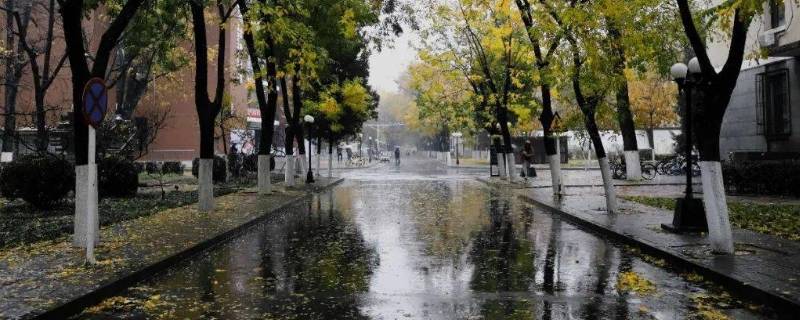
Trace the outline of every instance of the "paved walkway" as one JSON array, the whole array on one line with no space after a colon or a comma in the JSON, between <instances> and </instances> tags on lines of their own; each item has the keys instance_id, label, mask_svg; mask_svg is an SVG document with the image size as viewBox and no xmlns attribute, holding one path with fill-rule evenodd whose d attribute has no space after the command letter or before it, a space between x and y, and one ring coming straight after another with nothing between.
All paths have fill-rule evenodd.
<instances>
[{"instance_id":1,"label":"paved walkway","mask_svg":"<svg viewBox=\"0 0 800 320\"><path fill-rule=\"evenodd\" d=\"M216 198L216 211L206 214L198 213L195 205L167 210L151 216L119 223L101 229L102 242L96 252L99 264L92 266L84 265L84 251L71 246L68 237L21 247L0 251L0 319L13 318L63 318L59 315L96 303L106 295L114 292L202 250L220 242L269 215L307 196L311 190L326 188L341 181L336 178L332 179L320 178L314 187L308 188L302 185L290 189L276 183L273 195L264 197L252 192L242 192Z\"/></svg>"},{"instance_id":2,"label":"paved walkway","mask_svg":"<svg viewBox=\"0 0 800 320\"><path fill-rule=\"evenodd\" d=\"M786 312L800 312L800 243L742 229L734 228L736 255L716 255L711 252L706 234L674 234L663 231L660 227L661 223L671 222L673 212L619 199L620 213L610 215L604 210L605 200L602 194L570 192L559 200L553 199L550 188L515 188L514 192L520 197L555 213L560 214L579 225L610 236L618 240L641 248L648 253L664 258L682 267L696 272L726 286L733 291ZM508 185L493 179L488 184L501 187Z\"/></svg>"}]
</instances>

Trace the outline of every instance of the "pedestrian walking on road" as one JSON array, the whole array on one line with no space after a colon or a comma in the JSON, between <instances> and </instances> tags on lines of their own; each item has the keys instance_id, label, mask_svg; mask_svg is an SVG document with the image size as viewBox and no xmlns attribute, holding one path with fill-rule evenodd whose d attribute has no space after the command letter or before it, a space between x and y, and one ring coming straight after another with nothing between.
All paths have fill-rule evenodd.
<instances>
[{"instance_id":1,"label":"pedestrian walking on road","mask_svg":"<svg viewBox=\"0 0 800 320\"><path fill-rule=\"evenodd\" d=\"M398 147L396 147L394 151L395 160L396 166L399 166L400 164L400 148Z\"/></svg>"},{"instance_id":2,"label":"pedestrian walking on road","mask_svg":"<svg viewBox=\"0 0 800 320\"><path fill-rule=\"evenodd\" d=\"M341 162L342 160L342 149L341 145L337 145L337 162Z\"/></svg>"},{"instance_id":3,"label":"pedestrian walking on road","mask_svg":"<svg viewBox=\"0 0 800 320\"><path fill-rule=\"evenodd\" d=\"M523 163L523 171L521 175L523 177L527 180L528 177L537 177L535 170L532 165L533 161L534 152L530 141L526 141L522 151L521 156Z\"/></svg>"}]
</instances>

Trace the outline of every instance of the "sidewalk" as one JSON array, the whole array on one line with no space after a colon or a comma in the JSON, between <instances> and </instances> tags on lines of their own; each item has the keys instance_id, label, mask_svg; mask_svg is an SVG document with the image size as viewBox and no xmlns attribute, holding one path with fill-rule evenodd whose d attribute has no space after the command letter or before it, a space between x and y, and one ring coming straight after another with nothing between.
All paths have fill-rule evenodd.
<instances>
[{"instance_id":1,"label":"sidewalk","mask_svg":"<svg viewBox=\"0 0 800 320\"><path fill-rule=\"evenodd\" d=\"M216 198L216 211L206 214L198 213L195 205L166 210L150 216L123 222L101 229L101 244L96 250L98 264L93 266L84 265L84 250L72 247L68 237L0 251L0 318L25 319L33 318L52 319L61 319L87 306L97 303L110 295L203 250L226 240L248 227L260 222L269 215L309 196L311 191L319 191L340 183L342 179L318 178L314 187L306 187L301 183L298 187L288 188L281 183L273 186L273 195L259 196L254 192L240 192Z\"/></svg>"},{"instance_id":2,"label":"sidewalk","mask_svg":"<svg viewBox=\"0 0 800 320\"><path fill-rule=\"evenodd\" d=\"M712 254L706 234L686 234L682 235L664 232L659 224L671 221L673 212L619 199L620 213L610 215L604 211L605 199L601 194L575 194L571 192L559 200L554 199L549 188L535 189L514 189L515 193L524 200L564 217L578 225L610 237L626 244L639 247L646 253L663 258L682 269L688 269L720 284L742 296L773 307L782 315L796 314L800 309L800 243L737 228L733 232L737 254L730 256ZM491 181L489 185L502 187L502 183Z\"/></svg>"}]
</instances>

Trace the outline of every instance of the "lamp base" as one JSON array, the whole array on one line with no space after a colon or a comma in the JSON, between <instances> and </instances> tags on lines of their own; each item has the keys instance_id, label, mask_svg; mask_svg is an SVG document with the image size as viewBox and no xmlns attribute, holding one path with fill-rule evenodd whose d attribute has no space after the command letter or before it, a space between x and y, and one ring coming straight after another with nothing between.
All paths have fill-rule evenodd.
<instances>
[{"instance_id":1,"label":"lamp base","mask_svg":"<svg viewBox=\"0 0 800 320\"><path fill-rule=\"evenodd\" d=\"M676 205L672 224L661 224L662 229L675 233L696 232L704 232L709 231L703 204L701 199L691 198L684 198L686 197L676 199Z\"/></svg>"},{"instance_id":2,"label":"lamp base","mask_svg":"<svg viewBox=\"0 0 800 320\"><path fill-rule=\"evenodd\" d=\"M306 183L314 183L313 171L309 169L307 175L306 179Z\"/></svg>"}]
</instances>

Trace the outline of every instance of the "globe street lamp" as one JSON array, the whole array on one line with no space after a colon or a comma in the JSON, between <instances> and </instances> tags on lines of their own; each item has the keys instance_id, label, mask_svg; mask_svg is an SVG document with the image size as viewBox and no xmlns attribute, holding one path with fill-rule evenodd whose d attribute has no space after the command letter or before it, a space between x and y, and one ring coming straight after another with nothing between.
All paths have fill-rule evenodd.
<instances>
[{"instance_id":1,"label":"globe street lamp","mask_svg":"<svg viewBox=\"0 0 800 320\"><path fill-rule=\"evenodd\" d=\"M312 156L311 149L312 146L311 141L309 138L308 166L308 170L306 179L306 183L314 183L313 171L312 169L311 160ZM309 133L309 137L311 134L312 126L314 122L314 117L310 115L305 115L304 120L304 121L307 125Z\"/></svg>"},{"instance_id":2,"label":"globe street lamp","mask_svg":"<svg viewBox=\"0 0 800 320\"><path fill-rule=\"evenodd\" d=\"M671 74L674 80L678 84L679 92L683 93L685 100L683 123L683 132L685 144L685 163L686 185L685 194L683 198L676 199L676 205L672 224L661 224L663 229L673 232L689 232L706 231L708 228L703 205L700 199L693 198L692 179L692 96L694 87L700 83L701 70L699 62L697 58L690 59L689 66L679 62L671 67Z\"/></svg>"}]
</instances>

